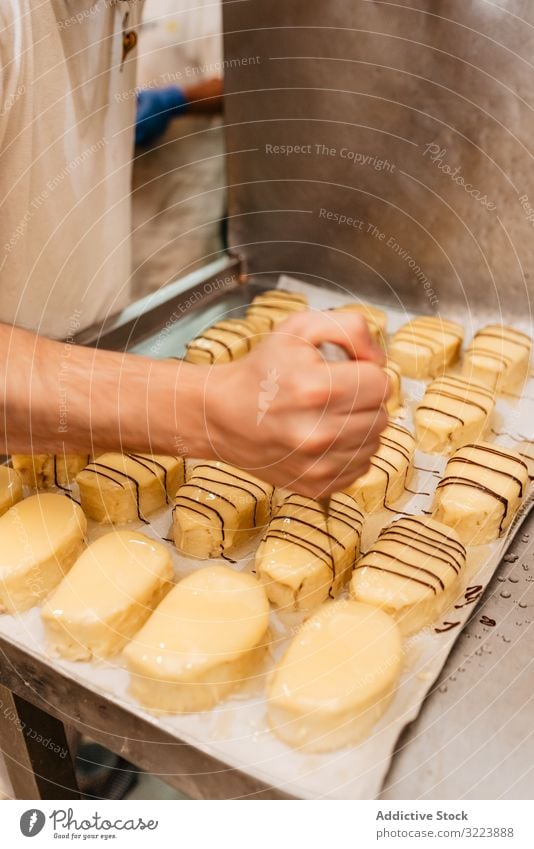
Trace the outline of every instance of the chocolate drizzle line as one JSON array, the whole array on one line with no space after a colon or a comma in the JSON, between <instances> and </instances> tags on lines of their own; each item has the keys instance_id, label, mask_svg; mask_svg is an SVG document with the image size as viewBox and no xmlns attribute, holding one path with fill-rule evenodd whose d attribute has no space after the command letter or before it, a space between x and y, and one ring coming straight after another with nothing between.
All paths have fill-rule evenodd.
<instances>
[{"instance_id":1,"label":"chocolate drizzle line","mask_svg":"<svg viewBox=\"0 0 534 849\"><path fill-rule=\"evenodd\" d=\"M111 466L94 461L85 467L84 471L94 472L94 474L108 479L119 486L120 488L125 489L124 484L104 472L101 472L100 469L105 469L112 472L117 475L127 479L134 484L136 496L136 501L137 515L140 521L148 525L148 521L140 514L140 497L139 482L132 476ZM96 467L91 469L90 466Z\"/></svg>"},{"instance_id":2,"label":"chocolate drizzle line","mask_svg":"<svg viewBox=\"0 0 534 849\"><path fill-rule=\"evenodd\" d=\"M167 488L167 469L165 466L154 459L150 459L133 453L127 453L126 456L143 467L157 478L157 473L146 463L151 463L163 471L163 477L162 486L164 493L166 504L170 503Z\"/></svg>"},{"instance_id":3,"label":"chocolate drizzle line","mask_svg":"<svg viewBox=\"0 0 534 849\"><path fill-rule=\"evenodd\" d=\"M332 576L328 594L332 597L332 590L337 576L336 572L337 560L334 545L346 552L346 546L336 536L329 531L330 521L337 521L345 525L359 534L363 525L363 515L350 495L346 494L346 498L355 504L345 503L342 495L338 494L333 495L330 502L330 514L325 519L323 510L312 500L296 494L292 494L285 499L278 514L272 519L262 542L263 543L270 539L276 539L287 542L317 557L330 568ZM308 538L304 538L291 530L275 527L277 521L285 522L291 527L300 525L317 531L326 542L326 548ZM319 514L325 521L325 527L320 527L296 514L291 508L295 511L301 510ZM356 527L347 519L352 519L357 523ZM333 503L338 505L332 510Z\"/></svg>"},{"instance_id":4,"label":"chocolate drizzle line","mask_svg":"<svg viewBox=\"0 0 534 849\"><path fill-rule=\"evenodd\" d=\"M385 487L382 508L388 511L396 514L401 511L395 510L387 506L386 502L391 478L391 472L379 463L382 463L395 472L401 471L395 464L380 454L381 448L383 447L397 453L407 462L404 483L405 489L411 458L412 460L412 450L400 442L387 436L383 433L380 437L380 445L376 454L371 457L370 461L371 465L383 472L386 477L386 485ZM414 440L412 434L406 429L393 423L388 423L388 427L401 433L408 436L413 445Z\"/></svg>"},{"instance_id":5,"label":"chocolate drizzle line","mask_svg":"<svg viewBox=\"0 0 534 849\"><path fill-rule=\"evenodd\" d=\"M403 552L407 549L427 555L427 559L442 562L458 575L465 564L465 548L459 543L437 530L429 527L419 519L412 518L398 520L384 529L378 538L377 543L397 543ZM443 591L446 587L440 576L431 570L405 560L376 546L370 550L355 568L360 569L369 568L389 573L416 582L429 588L437 595L436 583ZM377 557L395 561L416 572L430 576L434 583L374 563L366 563L368 556L373 554ZM410 526L417 525L416 529Z\"/></svg>"},{"instance_id":6,"label":"chocolate drizzle line","mask_svg":"<svg viewBox=\"0 0 534 849\"><path fill-rule=\"evenodd\" d=\"M184 490L196 489L227 503L239 514L239 507L229 498L217 491L216 487L225 487L243 492L253 500L253 528L257 523L257 510L259 498L249 487L259 490L262 495L269 499L269 512L271 509L273 488L239 475L232 471L209 464L197 464L189 481L184 483L177 491L173 513L177 506L182 506L207 518L205 514L181 502L187 501L212 512L216 514L221 526L221 557L230 562L235 562L225 555L224 551L225 537L223 516L212 506L204 502L199 501L184 494ZM197 474L198 470L207 470L212 472L218 472L222 476L221 480ZM213 485L210 487L202 486L199 481ZM248 485L244 486L235 483L236 480Z\"/></svg>"}]
</instances>

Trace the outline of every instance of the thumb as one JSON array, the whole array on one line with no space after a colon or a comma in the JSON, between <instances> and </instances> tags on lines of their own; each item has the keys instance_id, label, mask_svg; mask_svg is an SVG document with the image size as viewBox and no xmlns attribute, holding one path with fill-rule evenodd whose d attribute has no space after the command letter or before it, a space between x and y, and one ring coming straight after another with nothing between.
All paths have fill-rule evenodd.
<instances>
[{"instance_id":1,"label":"thumb","mask_svg":"<svg viewBox=\"0 0 534 849\"><path fill-rule=\"evenodd\" d=\"M276 331L309 343L318 348L322 343L332 343L343 348L350 359L371 361L382 366L385 362L384 352L372 339L367 322L362 315L354 312L333 311L305 311L296 313L278 326Z\"/></svg>"}]
</instances>

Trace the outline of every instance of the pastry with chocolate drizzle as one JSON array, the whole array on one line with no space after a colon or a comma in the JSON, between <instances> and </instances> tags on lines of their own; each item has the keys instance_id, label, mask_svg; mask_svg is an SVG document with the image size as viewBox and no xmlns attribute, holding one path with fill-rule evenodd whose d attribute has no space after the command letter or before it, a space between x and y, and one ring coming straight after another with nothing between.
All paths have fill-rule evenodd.
<instances>
[{"instance_id":1,"label":"pastry with chocolate drizzle","mask_svg":"<svg viewBox=\"0 0 534 849\"><path fill-rule=\"evenodd\" d=\"M362 509L368 513L373 512L381 508L389 509L389 505L396 501L404 492L411 475L415 443L415 438L407 429L394 423L390 422L380 436L380 444L376 454L370 458L371 467L367 473L358 479L346 491L353 496Z\"/></svg>"},{"instance_id":2,"label":"pastry with chocolate drizzle","mask_svg":"<svg viewBox=\"0 0 534 849\"><path fill-rule=\"evenodd\" d=\"M213 557L227 558L234 548L245 541L268 523L271 516L273 487L246 472L225 463L211 461L198 463L192 469L188 481L178 489L173 506L173 536L176 547L189 556L202 559Z\"/></svg>"},{"instance_id":3,"label":"pastry with chocolate drizzle","mask_svg":"<svg viewBox=\"0 0 534 849\"><path fill-rule=\"evenodd\" d=\"M110 452L100 456L86 466L77 476L76 480L79 486L81 505L86 515L97 522L119 524L138 520L146 523L148 515L161 508L173 498L178 488L184 482L185 468L184 458L174 456L133 453L120 454Z\"/></svg>"},{"instance_id":4,"label":"pastry with chocolate drizzle","mask_svg":"<svg viewBox=\"0 0 534 849\"><path fill-rule=\"evenodd\" d=\"M218 322L207 329L200 335L189 342L186 347L185 362L209 365L233 361L246 355L261 338L261 336L253 322L246 319L230 318Z\"/></svg>"},{"instance_id":5,"label":"pastry with chocolate drizzle","mask_svg":"<svg viewBox=\"0 0 534 849\"><path fill-rule=\"evenodd\" d=\"M445 374L430 383L422 400L416 408L415 421L418 448L427 453L447 454L466 443L483 439L489 427L491 415L495 404L495 396L494 391L464 377L451 374Z\"/></svg>"},{"instance_id":6,"label":"pastry with chocolate drizzle","mask_svg":"<svg viewBox=\"0 0 534 849\"><path fill-rule=\"evenodd\" d=\"M306 310L308 306L307 298L303 295L278 289L262 292L254 298L247 310L246 317L261 332L269 332L277 325L295 312Z\"/></svg>"},{"instance_id":7,"label":"pastry with chocolate drizzle","mask_svg":"<svg viewBox=\"0 0 534 849\"><path fill-rule=\"evenodd\" d=\"M350 593L355 600L379 607L396 620L402 633L406 635L414 633L431 623L453 604L458 594L466 560L466 551L455 530L423 515L399 518L383 529L375 543L357 563L350 584Z\"/></svg>"},{"instance_id":8,"label":"pastry with chocolate drizzle","mask_svg":"<svg viewBox=\"0 0 534 849\"><path fill-rule=\"evenodd\" d=\"M256 554L255 566L257 574L262 579L270 601L284 610L312 609L330 596L334 598L348 581L355 560L359 555L363 516L355 500L345 492L331 495L328 518L318 501L296 494L288 495L271 521Z\"/></svg>"},{"instance_id":9,"label":"pastry with chocolate drizzle","mask_svg":"<svg viewBox=\"0 0 534 849\"><path fill-rule=\"evenodd\" d=\"M398 364L403 375L416 379L426 379L438 376L457 360L460 352L464 333L461 325L438 317L420 316L402 326L392 337L388 353Z\"/></svg>"},{"instance_id":10,"label":"pastry with chocolate drizzle","mask_svg":"<svg viewBox=\"0 0 534 849\"><path fill-rule=\"evenodd\" d=\"M443 477L437 486L432 509L434 518L454 528L465 545L481 545L496 539L504 533L510 525L526 493L529 481L528 465L518 452L499 445L481 442L463 445L448 461Z\"/></svg>"},{"instance_id":11,"label":"pastry with chocolate drizzle","mask_svg":"<svg viewBox=\"0 0 534 849\"><path fill-rule=\"evenodd\" d=\"M520 386L529 374L532 340L528 335L514 328L500 324L490 324L477 332L466 351L462 371L467 378L476 380L490 388L495 388L497 392L509 391Z\"/></svg>"},{"instance_id":12,"label":"pastry with chocolate drizzle","mask_svg":"<svg viewBox=\"0 0 534 849\"><path fill-rule=\"evenodd\" d=\"M90 460L90 454L36 454L32 455L14 454L11 458L11 463L21 476L23 484L33 489L42 489L56 487L60 489L66 489L75 480L76 476L87 464Z\"/></svg>"}]
</instances>

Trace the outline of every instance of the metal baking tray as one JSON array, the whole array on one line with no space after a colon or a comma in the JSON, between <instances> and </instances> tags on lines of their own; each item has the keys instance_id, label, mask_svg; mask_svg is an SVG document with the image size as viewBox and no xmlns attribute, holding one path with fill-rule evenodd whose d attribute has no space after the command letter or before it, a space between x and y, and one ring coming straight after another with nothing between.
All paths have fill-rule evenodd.
<instances>
[{"instance_id":1,"label":"metal baking tray","mask_svg":"<svg viewBox=\"0 0 534 849\"><path fill-rule=\"evenodd\" d=\"M534 547L526 545L534 531L534 521L527 519L515 541L522 553L519 563L508 554L478 606L472 608L469 625L457 640L445 670L433 688L419 716L399 742L382 792L386 798L458 798L458 789L464 786L466 795L480 796L480 787L491 797L509 789L513 796L527 793L527 773L532 761L528 748L516 743L528 735L530 718L524 708L530 695L527 672L531 654L528 639L533 591L529 569ZM232 702L215 717L198 713L185 741L176 731L125 700L112 684L117 658L96 666L59 663L46 656L35 642L35 634L40 634L37 609L21 619L22 627L8 638L2 627L0 645L8 661L0 672L0 680L26 698L106 744L194 797L251 797L284 798L292 794L283 786L268 783L269 764L255 763L254 734L244 734L238 758L231 758L232 767L225 765L224 747L219 746L229 732ZM130 307L121 318L114 320L106 333L85 333L85 342L105 347L126 347L134 353L178 357L190 336L222 315L239 314L265 283L250 280L244 284L238 262L224 257L204 278L199 274L170 288L168 299L156 298ZM330 773L331 785L316 795L350 797L351 770L346 760ZM304 770L319 770L321 760L307 757L302 760ZM486 743L476 752L479 736ZM504 692L507 698L497 711ZM510 776L503 771L508 763ZM469 766L461 768L467 757Z\"/></svg>"}]
</instances>

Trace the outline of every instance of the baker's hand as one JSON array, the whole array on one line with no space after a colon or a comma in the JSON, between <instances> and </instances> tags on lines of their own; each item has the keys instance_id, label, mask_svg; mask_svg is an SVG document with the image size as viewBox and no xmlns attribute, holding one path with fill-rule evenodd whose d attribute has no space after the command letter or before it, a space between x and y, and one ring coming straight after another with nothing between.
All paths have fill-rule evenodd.
<instances>
[{"instance_id":1,"label":"baker's hand","mask_svg":"<svg viewBox=\"0 0 534 849\"><path fill-rule=\"evenodd\" d=\"M300 312L281 324L245 357L231 364L212 367L206 383L206 422L212 450L221 459L254 473L264 480L311 497L319 497L344 488L368 470L370 456L377 451L380 433L388 423L384 405L389 395L388 379L381 367L384 360L384 352L373 343L364 317L348 312ZM317 348L323 342L335 343L346 350L352 361L327 363Z\"/></svg>"}]
</instances>

